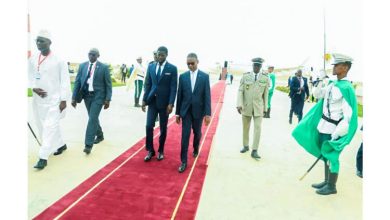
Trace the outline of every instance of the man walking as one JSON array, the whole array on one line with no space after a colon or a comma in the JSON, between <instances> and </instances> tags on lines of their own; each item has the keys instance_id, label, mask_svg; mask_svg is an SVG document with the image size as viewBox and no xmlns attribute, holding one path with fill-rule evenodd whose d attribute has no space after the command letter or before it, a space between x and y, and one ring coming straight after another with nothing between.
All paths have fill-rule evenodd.
<instances>
[{"instance_id":1,"label":"man walking","mask_svg":"<svg viewBox=\"0 0 390 220\"><path fill-rule=\"evenodd\" d=\"M155 151L153 145L153 133L157 115L159 115L160 131L158 155L157 158L159 161L164 159L164 148L167 132L167 125L169 114L172 113L177 90L177 67L167 62L166 58L168 55L168 50L166 47L162 46L157 49L157 56L158 62L155 62L149 65L145 80L145 88L142 105L142 111L146 112L146 106L148 106L146 128L146 149L148 150L148 154L144 159L145 162L150 161L153 156L155 156Z\"/></svg>"},{"instance_id":2,"label":"man walking","mask_svg":"<svg viewBox=\"0 0 390 220\"><path fill-rule=\"evenodd\" d=\"M187 57L187 65L190 70L180 75L179 80L179 85L177 94L176 113L176 122L178 125L182 121L181 157L181 164L178 170L181 174L186 169L187 165L188 146L189 144L191 130L191 126L194 134L193 143L193 157L197 157L199 153L199 145L202 135L201 131L203 118L207 127L209 125L211 118L211 105L210 88L209 75L197 68L198 60L196 53L190 53Z\"/></svg>"},{"instance_id":3,"label":"man walking","mask_svg":"<svg viewBox=\"0 0 390 220\"><path fill-rule=\"evenodd\" d=\"M333 54L334 60L333 75L337 76L337 80L330 81L328 85L324 86L322 80L326 78L324 73L318 84L314 89L313 94L319 101L306 115L294 130L292 135L296 140L304 149L317 158L321 156L325 166L325 174L324 181L318 184L311 185L318 190L315 192L321 195L337 194L336 185L340 165L339 160L340 154L346 145L350 143L357 129L357 102L353 86L347 78L347 74L351 67L352 63L352 58L341 54Z\"/></svg>"},{"instance_id":4,"label":"man walking","mask_svg":"<svg viewBox=\"0 0 390 220\"><path fill-rule=\"evenodd\" d=\"M65 110L67 106L66 102L69 98L70 94L70 80L68 68L66 62L62 60L54 53L50 50L51 42L51 34L46 30L41 30L38 34L36 41L37 48L40 52L39 55L32 56L29 60L28 67L30 89L32 87L33 95L33 110L40 137L42 144L39 151L39 160L33 168L42 169L46 166L49 155L53 153L57 155L61 154L67 147L62 138L60 127L60 119L65 116Z\"/></svg>"},{"instance_id":5,"label":"man walking","mask_svg":"<svg viewBox=\"0 0 390 220\"><path fill-rule=\"evenodd\" d=\"M290 88L290 92L289 95L291 99L291 108L289 116L289 123L292 124L292 118L293 114L292 113L296 114L298 118L298 121L301 121L303 113L303 109L305 100L307 100L309 96L309 91L306 77L302 77L302 71L303 70L299 69L296 74L291 80Z\"/></svg>"},{"instance_id":6,"label":"man walking","mask_svg":"<svg viewBox=\"0 0 390 220\"><path fill-rule=\"evenodd\" d=\"M261 125L262 119L265 113L268 101L268 97L270 81L267 74L260 73L261 66L264 61L261 57L252 59L253 65L253 72L244 73L240 83L237 99L237 109L239 114L242 114L243 132L243 149L239 152L244 153L249 150L249 135L250 125L253 117L254 123L254 134L251 157L257 160L261 158L260 157L257 152L259 146L261 130Z\"/></svg>"},{"instance_id":7,"label":"man walking","mask_svg":"<svg viewBox=\"0 0 390 220\"><path fill-rule=\"evenodd\" d=\"M267 110L265 115L264 118L270 118L271 106L271 104L273 93L274 92L276 79L274 71L274 66L269 66L268 69L268 76L270 79L270 85L268 99Z\"/></svg>"},{"instance_id":8,"label":"man walking","mask_svg":"<svg viewBox=\"0 0 390 220\"><path fill-rule=\"evenodd\" d=\"M135 102L135 107L141 107L141 104L140 106L139 101L143 87L143 85L145 77L145 73L146 71L142 64L142 57L138 57L136 61L138 62L134 65L133 75L134 73L136 78L134 82L135 84L135 92L134 96Z\"/></svg>"},{"instance_id":9,"label":"man walking","mask_svg":"<svg viewBox=\"0 0 390 220\"><path fill-rule=\"evenodd\" d=\"M100 55L99 50L95 48L91 48L88 54L89 61L80 64L75 81L72 100L72 106L75 108L83 99L87 110L89 119L88 122L85 137L85 145L84 152L88 155L92 151L93 144L97 144L104 140L103 132L99 122L99 115L102 108L104 105L104 109L108 109L110 104L112 93L112 84L108 66L102 63L97 60Z\"/></svg>"}]
</instances>

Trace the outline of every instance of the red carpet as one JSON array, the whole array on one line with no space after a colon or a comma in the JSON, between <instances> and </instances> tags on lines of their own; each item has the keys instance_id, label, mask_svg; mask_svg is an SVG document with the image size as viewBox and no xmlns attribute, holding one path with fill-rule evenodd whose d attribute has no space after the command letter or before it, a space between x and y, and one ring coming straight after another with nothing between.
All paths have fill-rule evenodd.
<instances>
[{"instance_id":1,"label":"red carpet","mask_svg":"<svg viewBox=\"0 0 390 220\"><path fill-rule=\"evenodd\" d=\"M212 119L210 125L202 127L202 138L198 156L195 160L192 156L192 136L190 141L187 170L181 174L177 172L180 162L181 125L174 124L174 117L170 117L167 137L165 145L164 161L157 161L155 157L148 163L143 160L147 153L144 146L146 138L142 139L129 149L93 175L33 219L106 219L194 219L198 205L207 168L206 164L210 151L212 141L218 125L219 115L222 106L225 87L224 81L220 81L212 87L211 95L212 109ZM155 129L155 150L158 146L158 135L159 129Z\"/></svg>"}]
</instances>

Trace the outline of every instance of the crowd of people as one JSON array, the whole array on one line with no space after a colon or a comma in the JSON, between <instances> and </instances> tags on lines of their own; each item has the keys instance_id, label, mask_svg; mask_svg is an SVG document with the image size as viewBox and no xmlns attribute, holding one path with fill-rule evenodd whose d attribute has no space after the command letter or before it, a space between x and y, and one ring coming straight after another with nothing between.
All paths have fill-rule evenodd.
<instances>
[{"instance_id":1,"label":"crowd of people","mask_svg":"<svg viewBox=\"0 0 390 220\"><path fill-rule=\"evenodd\" d=\"M84 102L88 115L88 122L84 142L85 146L83 152L88 155L92 152L93 146L104 140L104 133L99 121L99 115L102 109L109 109L112 95L112 84L108 66L98 60L100 53L97 48L89 49L87 61L80 64L74 84L73 92L71 91L68 65L50 50L51 36L47 30L41 30L36 39L36 44L40 53L29 59L29 80L33 93L33 105L34 115L42 142L39 152L39 159L34 168L45 169L50 154L59 155L67 149L60 130L60 119L64 117L68 99L71 98L71 104L75 109L78 103ZM134 86L134 105L146 113L146 148L148 152L144 159L145 162L151 161L156 155L158 161L164 160L164 147L167 134L168 119L175 105L176 124L182 124L180 163L177 171L181 173L186 171L191 128L194 134L192 157L199 156L199 145L202 134L201 130L203 123L208 126L211 120L211 95L209 75L198 69L198 55L192 52L187 55L187 71L179 75L176 66L167 61L168 48L161 46L154 53L154 60L144 67L141 56L136 59L137 63L132 67L127 83ZM312 94L319 102L303 117L304 102L310 97L308 79L302 76L302 70L298 70L295 75L289 79L291 106L288 123L292 124L293 113L297 115L299 123L292 134L296 141L311 154L324 161L325 173L323 182L312 185L318 194L325 195L337 193L336 186L340 164L339 156L345 146L349 144L357 129L357 100L351 83L346 77L352 65L352 58L341 54L334 54L333 73L338 79L324 83L326 76L325 71L312 86ZM261 159L258 151L261 133L262 118L270 118L272 98L275 87L276 78L273 66L268 66L268 71L262 73L261 69L264 59L259 57L252 59L252 71L242 74L237 96L237 112L241 114L243 133L241 154L251 150L251 157L257 160ZM160 132L157 153L153 144L155 123L159 117ZM249 145L249 131L252 118L254 122L253 144ZM120 68L124 84L129 70L124 63ZM234 76L230 73L229 80L231 85ZM362 166L358 166L362 177Z\"/></svg>"}]
</instances>

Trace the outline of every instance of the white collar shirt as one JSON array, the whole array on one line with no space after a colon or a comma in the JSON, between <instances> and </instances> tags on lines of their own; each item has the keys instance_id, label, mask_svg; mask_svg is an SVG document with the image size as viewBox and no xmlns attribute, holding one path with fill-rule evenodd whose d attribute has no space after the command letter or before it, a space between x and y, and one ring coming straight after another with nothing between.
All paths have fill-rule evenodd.
<instances>
[{"instance_id":1,"label":"white collar shirt","mask_svg":"<svg viewBox=\"0 0 390 220\"><path fill-rule=\"evenodd\" d=\"M198 69L194 71L195 72L190 71L191 81L191 86L192 92L194 91L194 87L195 85L198 72Z\"/></svg>"},{"instance_id":2,"label":"white collar shirt","mask_svg":"<svg viewBox=\"0 0 390 220\"><path fill-rule=\"evenodd\" d=\"M161 63L157 62L156 69L156 76L158 73L158 69L160 65L161 67L161 71L160 74L162 74L162 73L167 62L168 61L163 61L165 62L161 65L159 64Z\"/></svg>"},{"instance_id":3,"label":"white collar shirt","mask_svg":"<svg viewBox=\"0 0 390 220\"><path fill-rule=\"evenodd\" d=\"M91 71L90 75L91 73L91 75L88 80L88 85L89 83L88 90L89 91L91 92L94 91L93 86L93 81L94 75L96 68L97 61L96 61L93 63L89 62L87 72L88 74L89 70L89 69L92 63Z\"/></svg>"}]
</instances>

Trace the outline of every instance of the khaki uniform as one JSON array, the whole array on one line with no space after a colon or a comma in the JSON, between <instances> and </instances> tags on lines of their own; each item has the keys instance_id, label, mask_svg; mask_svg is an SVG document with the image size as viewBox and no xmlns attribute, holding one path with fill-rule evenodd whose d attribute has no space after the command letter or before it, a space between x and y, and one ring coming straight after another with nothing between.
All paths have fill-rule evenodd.
<instances>
[{"instance_id":1,"label":"khaki uniform","mask_svg":"<svg viewBox=\"0 0 390 220\"><path fill-rule=\"evenodd\" d=\"M252 148L253 150L257 150L259 145L260 140L261 128L261 121L267 106L270 81L268 76L266 74L258 73L257 79L255 82L255 75L253 72L244 73L240 83L237 100L237 107L243 107L241 112L242 116L243 128L243 146L249 146L249 137L250 123L253 116L254 122L254 136Z\"/></svg>"}]
</instances>

